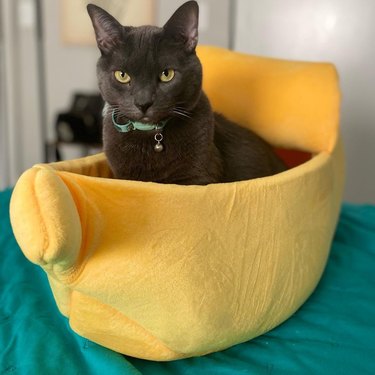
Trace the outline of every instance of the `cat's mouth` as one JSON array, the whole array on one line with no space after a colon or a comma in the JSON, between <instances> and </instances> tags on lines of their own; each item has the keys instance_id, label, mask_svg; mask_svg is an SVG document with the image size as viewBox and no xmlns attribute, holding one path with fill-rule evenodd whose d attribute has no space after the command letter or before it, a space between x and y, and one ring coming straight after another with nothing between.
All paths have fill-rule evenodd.
<instances>
[{"instance_id":1,"label":"cat's mouth","mask_svg":"<svg viewBox=\"0 0 375 375\"><path fill-rule=\"evenodd\" d=\"M160 121L156 121L149 116L144 116L142 117L137 121L148 124L153 124L157 122L158 122Z\"/></svg>"},{"instance_id":2,"label":"cat's mouth","mask_svg":"<svg viewBox=\"0 0 375 375\"><path fill-rule=\"evenodd\" d=\"M137 122L149 125L153 125L158 124L168 119L170 117L168 116L136 116L134 117L125 117L129 120L135 122ZM124 122L124 118L120 120Z\"/></svg>"},{"instance_id":3,"label":"cat's mouth","mask_svg":"<svg viewBox=\"0 0 375 375\"><path fill-rule=\"evenodd\" d=\"M136 122L149 125L156 125L167 120L168 120L169 116L168 115L152 116L147 115L131 116L120 113L115 113L114 112L113 117L117 123L121 125L129 122Z\"/></svg>"},{"instance_id":4,"label":"cat's mouth","mask_svg":"<svg viewBox=\"0 0 375 375\"><path fill-rule=\"evenodd\" d=\"M143 123L148 124L155 124L161 120L155 118L155 116L146 115L144 114L126 113L117 105L111 105L107 103L106 104L103 110L103 115L106 116L106 115L110 116L119 124L125 124L130 121Z\"/></svg>"},{"instance_id":5,"label":"cat's mouth","mask_svg":"<svg viewBox=\"0 0 375 375\"><path fill-rule=\"evenodd\" d=\"M171 117L169 111L149 111L145 113L133 113L129 112L125 113L126 112L119 113L118 117L119 121L126 121L128 120L152 125L153 124L157 124L166 120L170 118Z\"/></svg>"}]
</instances>

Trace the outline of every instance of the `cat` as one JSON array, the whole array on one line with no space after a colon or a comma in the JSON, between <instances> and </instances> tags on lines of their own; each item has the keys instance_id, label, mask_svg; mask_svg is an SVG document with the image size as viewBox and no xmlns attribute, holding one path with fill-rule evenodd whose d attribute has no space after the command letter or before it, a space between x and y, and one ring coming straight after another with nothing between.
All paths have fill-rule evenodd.
<instances>
[{"instance_id":1,"label":"cat","mask_svg":"<svg viewBox=\"0 0 375 375\"><path fill-rule=\"evenodd\" d=\"M199 9L196 1L188 1L179 7L163 27L148 26L134 27L122 26L112 15L90 3L87 8L95 33L97 44L101 54L97 64L98 85L106 106L103 121L103 149L115 178L187 185L198 185L245 180L276 174L285 170L285 165L274 153L270 145L254 133L213 112L208 99L202 89L202 66L196 54L198 39L198 19Z\"/></svg>"}]
</instances>

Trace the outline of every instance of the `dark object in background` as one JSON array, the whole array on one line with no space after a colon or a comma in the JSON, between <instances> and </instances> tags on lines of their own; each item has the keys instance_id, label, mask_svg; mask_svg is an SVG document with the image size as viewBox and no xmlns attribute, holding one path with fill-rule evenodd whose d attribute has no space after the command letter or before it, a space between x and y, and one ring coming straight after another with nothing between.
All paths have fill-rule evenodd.
<instances>
[{"instance_id":1,"label":"dark object in background","mask_svg":"<svg viewBox=\"0 0 375 375\"><path fill-rule=\"evenodd\" d=\"M102 143L102 111L104 104L103 100L99 94L85 94L77 93L74 96L71 108L68 112L58 114L56 124L57 142L94 144L101 145Z\"/></svg>"}]
</instances>

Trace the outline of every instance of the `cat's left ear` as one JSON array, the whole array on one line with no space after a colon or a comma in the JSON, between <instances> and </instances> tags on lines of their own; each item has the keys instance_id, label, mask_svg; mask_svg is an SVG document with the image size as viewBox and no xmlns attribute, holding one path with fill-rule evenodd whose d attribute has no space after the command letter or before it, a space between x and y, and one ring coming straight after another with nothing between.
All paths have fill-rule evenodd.
<instances>
[{"instance_id":1,"label":"cat's left ear","mask_svg":"<svg viewBox=\"0 0 375 375\"><path fill-rule=\"evenodd\" d=\"M123 28L121 24L111 15L101 8L92 4L87 5L87 10L92 22L95 32L98 47L102 54L107 54L118 44L121 39Z\"/></svg>"},{"instance_id":2,"label":"cat's left ear","mask_svg":"<svg viewBox=\"0 0 375 375\"><path fill-rule=\"evenodd\" d=\"M172 16L164 26L163 28L168 35L175 39L183 42L185 47L187 51L192 52L194 51L197 45L198 41L198 31L199 9L198 3L195 1L188 1L178 8Z\"/></svg>"}]
</instances>

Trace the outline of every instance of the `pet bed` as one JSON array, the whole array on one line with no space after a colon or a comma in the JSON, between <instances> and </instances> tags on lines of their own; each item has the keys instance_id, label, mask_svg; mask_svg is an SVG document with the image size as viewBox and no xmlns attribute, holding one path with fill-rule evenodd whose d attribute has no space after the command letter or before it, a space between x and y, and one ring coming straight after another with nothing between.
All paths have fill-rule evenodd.
<instances>
[{"instance_id":1,"label":"pet bed","mask_svg":"<svg viewBox=\"0 0 375 375\"><path fill-rule=\"evenodd\" d=\"M0 193L0 375L37 374L46 375L60 373L67 375L85 374L90 375L146 375L267 374L288 375L292 374L321 375L339 374L344 375L375 373L375 336L372 331L375 324L375 305L374 301L375 277L375 206L343 205L328 263L322 279L314 293L302 307L286 322L269 332L252 340L223 351L202 357L169 362L146 361L124 356L96 344L74 333L70 328L67 320L57 310L46 275L43 271L26 260L18 246L12 232L9 220L9 202L11 190Z\"/></svg>"},{"instance_id":2,"label":"pet bed","mask_svg":"<svg viewBox=\"0 0 375 375\"><path fill-rule=\"evenodd\" d=\"M11 204L12 225L17 240L27 258L46 270L59 310L68 318L72 329L85 337L111 349L131 356L153 360L170 360L201 355L224 349L262 334L277 326L295 312L315 289L325 266L340 207L343 178L342 152L338 134L339 94L335 69L329 64L283 61L250 56L215 48L206 47L198 50L204 69L204 87L215 109L230 118L251 128L277 147L306 151L313 155L309 161L278 175L249 181L203 186L178 186L111 179L106 159L102 154L82 159L34 167L23 174L15 188Z\"/></svg>"}]
</instances>

